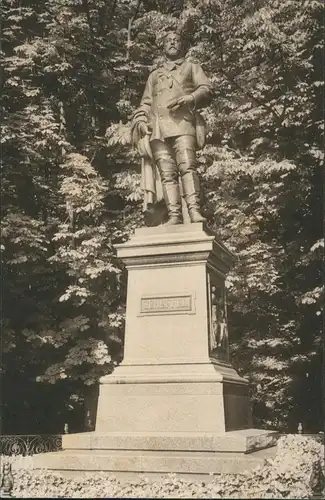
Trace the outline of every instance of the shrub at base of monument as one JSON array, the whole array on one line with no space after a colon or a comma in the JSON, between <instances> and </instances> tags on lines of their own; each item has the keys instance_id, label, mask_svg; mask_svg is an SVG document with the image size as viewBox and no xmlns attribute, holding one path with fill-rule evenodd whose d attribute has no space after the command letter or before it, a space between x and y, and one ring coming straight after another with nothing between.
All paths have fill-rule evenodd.
<instances>
[{"instance_id":1,"label":"shrub at base of monument","mask_svg":"<svg viewBox=\"0 0 325 500\"><path fill-rule=\"evenodd\" d=\"M316 463L319 469L324 470L324 446L312 439L303 436L290 435L279 438L276 456L272 459L265 461L264 465L246 474L216 476L211 482L196 481L179 477L175 473L154 481L140 474L136 480L119 480L109 473L94 473L89 476L72 479L67 479L49 471L40 471L27 468L32 462L30 458L11 457L10 461L16 462L13 468L14 483L13 496L17 497L88 498L118 497L123 498L253 498L309 498L313 496L314 483L312 470Z\"/></svg>"}]
</instances>

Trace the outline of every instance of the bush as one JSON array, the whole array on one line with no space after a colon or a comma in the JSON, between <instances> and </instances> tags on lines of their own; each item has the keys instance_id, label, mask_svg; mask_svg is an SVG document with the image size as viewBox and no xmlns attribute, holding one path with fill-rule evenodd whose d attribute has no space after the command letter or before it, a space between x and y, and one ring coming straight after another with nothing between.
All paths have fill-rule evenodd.
<instances>
[{"instance_id":1,"label":"bush","mask_svg":"<svg viewBox=\"0 0 325 500\"><path fill-rule=\"evenodd\" d=\"M13 495L17 497L90 498L118 497L123 498L247 498L310 498L312 494L310 481L313 465L318 462L324 471L324 446L314 440L304 436L290 435L279 438L276 456L254 470L245 474L225 474L216 476L212 481L207 482L184 479L174 474L166 476L154 481L140 474L136 480L119 480L109 473L94 473L90 476L68 479L49 471L32 470L32 457L11 457L10 461L14 462L14 484Z\"/></svg>"}]
</instances>

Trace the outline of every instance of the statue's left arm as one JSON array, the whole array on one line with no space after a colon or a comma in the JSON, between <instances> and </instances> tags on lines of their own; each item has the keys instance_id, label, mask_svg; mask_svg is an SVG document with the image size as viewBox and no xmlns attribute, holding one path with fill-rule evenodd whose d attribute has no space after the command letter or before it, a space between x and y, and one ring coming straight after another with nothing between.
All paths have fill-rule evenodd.
<instances>
[{"instance_id":1,"label":"statue's left arm","mask_svg":"<svg viewBox=\"0 0 325 500\"><path fill-rule=\"evenodd\" d=\"M191 94L194 99L194 109L199 109L206 106L210 103L212 99L213 91L212 85L210 81L199 64L192 63L192 82L195 90Z\"/></svg>"}]
</instances>

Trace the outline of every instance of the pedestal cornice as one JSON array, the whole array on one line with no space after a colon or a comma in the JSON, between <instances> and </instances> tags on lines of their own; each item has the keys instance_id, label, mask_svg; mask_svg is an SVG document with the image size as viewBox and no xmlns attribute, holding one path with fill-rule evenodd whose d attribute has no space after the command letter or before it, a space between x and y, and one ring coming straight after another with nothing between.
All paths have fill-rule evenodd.
<instances>
[{"instance_id":1,"label":"pedestal cornice","mask_svg":"<svg viewBox=\"0 0 325 500\"><path fill-rule=\"evenodd\" d=\"M181 265L184 263L205 263L214 270L225 275L230 269L236 261L236 257L201 223L170 226L160 226L152 228L141 228L136 230L135 233L128 242L121 244L115 245L117 252L117 256L122 259L127 268L147 266Z\"/></svg>"}]
</instances>

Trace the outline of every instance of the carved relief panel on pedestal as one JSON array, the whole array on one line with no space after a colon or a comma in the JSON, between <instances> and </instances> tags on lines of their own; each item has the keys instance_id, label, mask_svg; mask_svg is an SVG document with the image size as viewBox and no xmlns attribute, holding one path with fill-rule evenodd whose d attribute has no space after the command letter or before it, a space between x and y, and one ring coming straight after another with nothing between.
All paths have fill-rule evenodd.
<instances>
[{"instance_id":1,"label":"carved relief panel on pedestal","mask_svg":"<svg viewBox=\"0 0 325 500\"><path fill-rule=\"evenodd\" d=\"M208 275L208 291L209 313L209 352L210 356L220 361L229 362L229 341L228 334L227 315L226 292L224 283L219 282Z\"/></svg>"}]
</instances>

